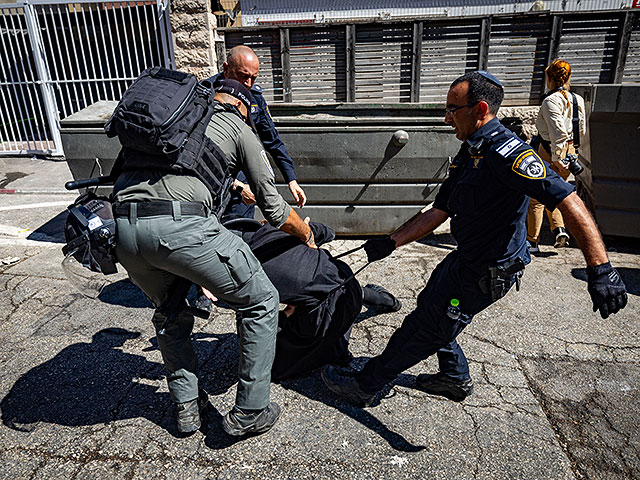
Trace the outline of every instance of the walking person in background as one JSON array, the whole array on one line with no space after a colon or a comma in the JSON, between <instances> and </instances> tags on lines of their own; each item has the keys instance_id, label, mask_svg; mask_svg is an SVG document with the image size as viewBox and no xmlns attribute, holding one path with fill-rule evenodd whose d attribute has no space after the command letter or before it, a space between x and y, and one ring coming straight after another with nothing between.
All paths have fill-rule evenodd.
<instances>
[{"instance_id":1,"label":"walking person in background","mask_svg":"<svg viewBox=\"0 0 640 480\"><path fill-rule=\"evenodd\" d=\"M570 155L575 155L574 132L574 101L577 106L577 121L579 137L583 137L586 132L585 110L583 98L569 91L569 86L571 74L571 66L565 61L556 58L545 70L546 85L549 90L542 103L536 122L538 135L532 142L532 146L537 147L537 152L541 158L550 164L550 168L557 173L566 181L571 173L578 174L577 166L572 171L570 163L565 160ZM540 251L538 245L543 218L544 205L531 197L527 219L527 239L532 253ZM551 211L547 209L547 214L555 240L554 247L559 248L568 246L570 238L566 230L561 212L557 208Z\"/></svg>"}]
</instances>

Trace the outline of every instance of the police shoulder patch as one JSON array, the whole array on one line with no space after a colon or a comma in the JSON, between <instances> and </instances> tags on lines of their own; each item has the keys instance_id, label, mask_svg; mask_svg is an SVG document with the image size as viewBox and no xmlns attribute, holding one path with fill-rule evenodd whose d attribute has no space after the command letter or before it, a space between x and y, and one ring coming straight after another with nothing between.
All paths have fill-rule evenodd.
<instances>
[{"instance_id":1,"label":"police shoulder patch","mask_svg":"<svg viewBox=\"0 0 640 480\"><path fill-rule=\"evenodd\" d=\"M512 165L512 170L516 173L526 178L533 179L542 179L546 178L546 169L543 161L542 160L533 149L530 148L519 153Z\"/></svg>"},{"instance_id":2,"label":"police shoulder patch","mask_svg":"<svg viewBox=\"0 0 640 480\"><path fill-rule=\"evenodd\" d=\"M262 89L259 85L255 84L254 84L251 89L251 92L253 92L257 93L262 94Z\"/></svg>"}]
</instances>

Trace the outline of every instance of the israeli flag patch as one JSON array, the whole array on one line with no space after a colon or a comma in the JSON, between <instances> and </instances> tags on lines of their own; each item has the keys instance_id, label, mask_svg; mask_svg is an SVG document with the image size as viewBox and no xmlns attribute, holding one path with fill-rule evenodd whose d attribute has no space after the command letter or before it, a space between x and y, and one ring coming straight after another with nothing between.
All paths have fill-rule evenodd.
<instances>
[{"instance_id":1,"label":"israeli flag patch","mask_svg":"<svg viewBox=\"0 0 640 480\"><path fill-rule=\"evenodd\" d=\"M516 173L526 178L533 179L542 179L546 178L546 169L544 163L538 155L531 149L527 149L518 155L512 166L512 170Z\"/></svg>"},{"instance_id":2,"label":"israeli flag patch","mask_svg":"<svg viewBox=\"0 0 640 480\"><path fill-rule=\"evenodd\" d=\"M496 149L497 153L505 157L506 157L512 152L519 146L523 143L518 137L512 137Z\"/></svg>"}]
</instances>

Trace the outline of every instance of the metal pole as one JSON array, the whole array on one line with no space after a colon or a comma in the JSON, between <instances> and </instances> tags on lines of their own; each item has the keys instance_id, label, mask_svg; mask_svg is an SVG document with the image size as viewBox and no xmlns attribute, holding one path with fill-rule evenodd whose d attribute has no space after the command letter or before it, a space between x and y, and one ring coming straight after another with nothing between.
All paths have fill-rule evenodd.
<instances>
[{"instance_id":1,"label":"metal pole","mask_svg":"<svg viewBox=\"0 0 640 480\"><path fill-rule=\"evenodd\" d=\"M355 102L356 98L355 57L356 33L356 25L351 24L346 26L346 102Z\"/></svg>"},{"instance_id":2,"label":"metal pole","mask_svg":"<svg viewBox=\"0 0 640 480\"><path fill-rule=\"evenodd\" d=\"M292 102L291 79L290 54L290 45L289 28L282 28L280 31L280 45L283 86L283 98L285 102Z\"/></svg>"},{"instance_id":3,"label":"metal pole","mask_svg":"<svg viewBox=\"0 0 640 480\"><path fill-rule=\"evenodd\" d=\"M614 69L614 74L613 83L621 83L623 80L628 50L634 25L635 17L638 13L629 11L624 16L620 31L619 39L617 43L617 51Z\"/></svg>"},{"instance_id":4,"label":"metal pole","mask_svg":"<svg viewBox=\"0 0 640 480\"><path fill-rule=\"evenodd\" d=\"M412 63L411 87L410 100L412 102L420 102L421 71L422 45L424 26L423 22L415 22L413 26Z\"/></svg>"},{"instance_id":5,"label":"metal pole","mask_svg":"<svg viewBox=\"0 0 640 480\"><path fill-rule=\"evenodd\" d=\"M158 0L158 12L161 26L160 30L164 53L165 67L175 69L176 67L173 40L170 19L170 4L169 0Z\"/></svg>"}]
</instances>

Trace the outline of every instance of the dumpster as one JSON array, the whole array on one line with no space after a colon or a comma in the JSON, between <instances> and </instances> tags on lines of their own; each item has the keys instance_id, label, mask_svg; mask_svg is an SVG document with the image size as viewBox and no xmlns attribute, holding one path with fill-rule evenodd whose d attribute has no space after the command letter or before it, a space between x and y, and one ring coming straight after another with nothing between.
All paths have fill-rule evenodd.
<instances>
[{"instance_id":1,"label":"dumpster","mask_svg":"<svg viewBox=\"0 0 640 480\"><path fill-rule=\"evenodd\" d=\"M432 201L447 173L450 158L460 147L451 128L443 124L444 109L424 104L344 104L273 104L270 109L279 132L295 163L299 182L305 190L309 201L303 209L297 209L300 215L330 225L340 235L371 235L389 233L413 217ZM117 139L108 139L102 129L117 102L99 102L61 121L61 133L65 152L70 169L76 179L108 173L120 148ZM278 170L274 168L279 191L288 202L293 200Z\"/></svg>"},{"instance_id":2,"label":"dumpster","mask_svg":"<svg viewBox=\"0 0 640 480\"><path fill-rule=\"evenodd\" d=\"M640 84L624 84L608 85L599 84L572 86L572 90L584 97L586 111L588 118L588 132L580 148L580 160L586 170L576 178L578 192L594 214L597 224L604 235L640 238L640 164L637 160L637 154L640 150Z\"/></svg>"}]
</instances>

